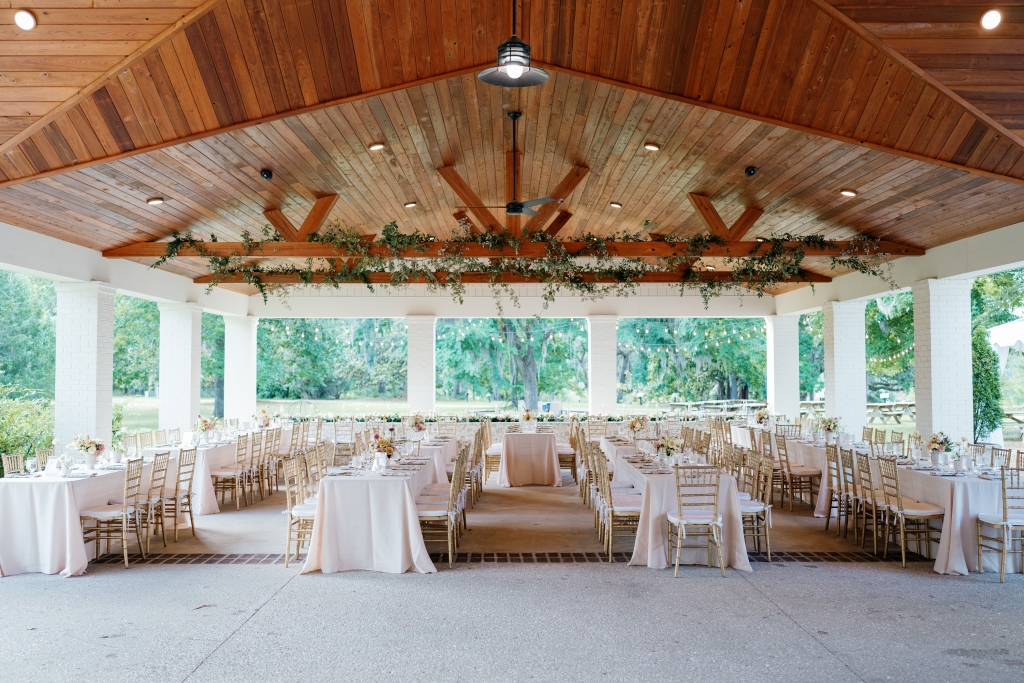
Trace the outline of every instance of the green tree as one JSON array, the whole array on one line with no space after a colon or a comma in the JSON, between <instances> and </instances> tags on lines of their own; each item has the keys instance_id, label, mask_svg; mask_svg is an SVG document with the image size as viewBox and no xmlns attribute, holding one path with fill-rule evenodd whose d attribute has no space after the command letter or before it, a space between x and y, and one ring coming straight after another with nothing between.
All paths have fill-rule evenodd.
<instances>
[{"instance_id":1,"label":"green tree","mask_svg":"<svg viewBox=\"0 0 1024 683\"><path fill-rule=\"evenodd\" d=\"M907 393L914 387L914 340L913 295L910 291L871 300L866 307L866 339L867 382L870 401L877 402L881 400L880 392Z\"/></svg>"},{"instance_id":2,"label":"green tree","mask_svg":"<svg viewBox=\"0 0 1024 683\"><path fill-rule=\"evenodd\" d=\"M1001 402L1001 393L998 357L990 345L987 330L983 327L979 326L974 328L972 336L973 404L974 428L974 443L985 438L1002 424L1003 413Z\"/></svg>"},{"instance_id":3,"label":"green tree","mask_svg":"<svg viewBox=\"0 0 1024 683\"><path fill-rule=\"evenodd\" d=\"M154 302L123 295L116 295L114 306L113 369L113 387L115 391L128 394L135 394L154 389L159 378L160 316L158 305Z\"/></svg>"},{"instance_id":4,"label":"green tree","mask_svg":"<svg viewBox=\"0 0 1024 683\"><path fill-rule=\"evenodd\" d=\"M52 282L19 274L0 271L0 371L6 384L49 397L54 396L55 374L56 310L55 290Z\"/></svg>"},{"instance_id":5,"label":"green tree","mask_svg":"<svg viewBox=\"0 0 1024 683\"><path fill-rule=\"evenodd\" d=\"M201 390L203 394L214 398L214 406L213 417L224 417L224 320L222 316L204 313L202 317L201 348Z\"/></svg>"}]
</instances>

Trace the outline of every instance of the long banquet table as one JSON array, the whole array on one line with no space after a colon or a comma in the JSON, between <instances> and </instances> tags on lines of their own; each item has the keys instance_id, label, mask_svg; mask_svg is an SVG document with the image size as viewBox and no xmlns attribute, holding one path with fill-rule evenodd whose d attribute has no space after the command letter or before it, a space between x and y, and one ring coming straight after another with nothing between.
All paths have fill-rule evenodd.
<instances>
[{"instance_id":1,"label":"long banquet table","mask_svg":"<svg viewBox=\"0 0 1024 683\"><path fill-rule=\"evenodd\" d=\"M668 514L678 509L674 474L649 474L643 473L622 456L618 456L615 465L615 480L629 482L642 493L641 513L632 557L629 564L661 569L674 564L674 556L669 558L668 545ZM744 571L751 571L745 543L736 482L732 476L722 473L719 485L719 511L722 516L722 529L721 544L724 566ZM706 564L708 555L703 547L682 550L680 564ZM712 555L712 565L717 567L717 557Z\"/></svg>"},{"instance_id":2,"label":"long banquet table","mask_svg":"<svg viewBox=\"0 0 1024 683\"><path fill-rule=\"evenodd\" d=\"M214 445L205 447L201 446L197 449L195 468L193 476L193 515L216 514L220 512L215 493L211 473L221 468L230 469L234 464L235 445L231 443ZM155 447L143 449L143 458L150 462L156 453L170 452L170 460L166 482L168 487L173 487L177 473L177 463L182 447ZM148 485L148 479L143 479L143 489Z\"/></svg>"},{"instance_id":3,"label":"long banquet table","mask_svg":"<svg viewBox=\"0 0 1024 683\"><path fill-rule=\"evenodd\" d=\"M503 446L499 466L499 484L504 487L522 486L531 484L551 486L562 486L562 479L555 434L551 433L506 433L503 438Z\"/></svg>"},{"instance_id":4,"label":"long banquet table","mask_svg":"<svg viewBox=\"0 0 1024 683\"><path fill-rule=\"evenodd\" d=\"M401 473L359 472L342 476L337 468L331 468L332 474L322 479L318 491L316 512L309 550L301 573L319 571L326 573L354 570L368 570L392 573L402 573L410 570L422 573L432 573L436 571L427 551L420 529L415 501L421 490L429 484L447 482L447 476L439 479L436 467L428 460L417 470L405 476Z\"/></svg>"}]
</instances>

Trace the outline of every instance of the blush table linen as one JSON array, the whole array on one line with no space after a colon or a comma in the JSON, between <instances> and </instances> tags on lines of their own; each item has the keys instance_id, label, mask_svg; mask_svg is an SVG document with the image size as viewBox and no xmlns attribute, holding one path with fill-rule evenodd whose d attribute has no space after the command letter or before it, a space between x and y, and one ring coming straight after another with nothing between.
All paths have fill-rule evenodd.
<instances>
[{"instance_id":1,"label":"blush table linen","mask_svg":"<svg viewBox=\"0 0 1024 683\"><path fill-rule=\"evenodd\" d=\"M432 573L436 571L427 551L420 528L415 500L422 488L433 483L441 483L433 466L426 464L409 477L391 476L367 472L354 476L326 476L320 483L311 542L301 573L320 571L324 573L357 570L366 570L393 573L415 572Z\"/></svg>"},{"instance_id":2,"label":"blush table linen","mask_svg":"<svg viewBox=\"0 0 1024 683\"><path fill-rule=\"evenodd\" d=\"M499 467L499 484L504 487L509 487L529 485L562 486L562 480L555 435L551 433L506 433L503 438L503 447Z\"/></svg>"},{"instance_id":3,"label":"blush table linen","mask_svg":"<svg viewBox=\"0 0 1024 683\"><path fill-rule=\"evenodd\" d=\"M425 440L420 444L419 451L421 457L429 457L436 468L438 481L447 481L447 465L455 461L458 453L458 442L454 437L442 442L436 442L429 440Z\"/></svg>"},{"instance_id":4,"label":"blush table linen","mask_svg":"<svg viewBox=\"0 0 1024 683\"><path fill-rule=\"evenodd\" d=\"M674 474L646 474L641 472L620 455L616 463L616 480L630 483L642 494L641 513L636 536L634 551L629 564L661 569L674 565L674 555L669 558L668 543L668 514L678 509ZM744 571L751 571L746 549L735 478L722 473L719 485L719 509L723 524L721 537L722 555L725 566ZM680 564L707 564L706 550L702 547L681 552ZM717 558L712 550L712 566L717 566Z\"/></svg>"}]
</instances>

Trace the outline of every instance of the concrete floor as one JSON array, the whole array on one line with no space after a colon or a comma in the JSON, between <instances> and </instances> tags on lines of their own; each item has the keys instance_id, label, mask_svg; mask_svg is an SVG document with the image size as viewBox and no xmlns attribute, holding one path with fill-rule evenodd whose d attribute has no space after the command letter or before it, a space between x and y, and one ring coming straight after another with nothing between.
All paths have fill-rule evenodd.
<instances>
[{"instance_id":1,"label":"concrete floor","mask_svg":"<svg viewBox=\"0 0 1024 683\"><path fill-rule=\"evenodd\" d=\"M339 680L496 681L657 680L1002 681L1019 679L1024 663L1018 645L1024 635L1024 576L1013 575L1001 586L996 575L949 577L933 574L929 563L788 563L756 564L749 574L687 567L676 580L670 572L616 564L460 564L432 575L359 573L299 575L296 566L257 565L95 565L80 579L25 574L0 580L0 681L184 681ZM471 511L463 551L533 552L599 550L588 512L569 483L563 488L488 489L479 507ZM282 496L246 510L198 518L199 539L169 544L168 553L283 552ZM776 514L773 548L853 551L852 540L837 540L807 508Z\"/></svg>"}]
</instances>

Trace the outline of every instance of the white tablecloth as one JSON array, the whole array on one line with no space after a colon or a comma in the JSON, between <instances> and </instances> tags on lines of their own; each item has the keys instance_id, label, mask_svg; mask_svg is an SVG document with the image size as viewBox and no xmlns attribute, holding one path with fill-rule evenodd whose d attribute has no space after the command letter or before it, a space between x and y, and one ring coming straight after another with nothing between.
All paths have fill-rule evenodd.
<instances>
[{"instance_id":1,"label":"white tablecloth","mask_svg":"<svg viewBox=\"0 0 1024 683\"><path fill-rule=\"evenodd\" d=\"M454 462L457 457L458 451L458 443L454 438L450 438L443 442L436 443L431 440L424 440L419 447L421 457L430 457L437 471L438 481L447 481L446 465Z\"/></svg>"},{"instance_id":2,"label":"white tablecloth","mask_svg":"<svg viewBox=\"0 0 1024 683\"><path fill-rule=\"evenodd\" d=\"M551 486L562 486L555 434L551 433L506 433L503 438L503 447L499 467L499 484L504 487L521 486L533 484Z\"/></svg>"},{"instance_id":3,"label":"white tablecloth","mask_svg":"<svg viewBox=\"0 0 1024 683\"><path fill-rule=\"evenodd\" d=\"M674 474L650 475L644 474L620 456L616 463L616 480L630 483L642 493L641 513L633 554L629 564L661 569L674 564L674 557L668 558L668 528L667 515L678 510L675 479ZM744 571L752 571L747 556L735 478L722 473L719 486L719 511L723 519L722 540L722 555L725 566ZM682 551L680 564L707 564L707 552L702 548ZM712 565L717 567L717 557L712 549Z\"/></svg>"},{"instance_id":4,"label":"white tablecloth","mask_svg":"<svg viewBox=\"0 0 1024 683\"><path fill-rule=\"evenodd\" d=\"M614 472L614 468L618 457L623 456L630 456L635 454L636 450L633 444L610 439L607 437L601 437L599 443L600 447L608 462L609 471Z\"/></svg>"},{"instance_id":5,"label":"white tablecloth","mask_svg":"<svg viewBox=\"0 0 1024 683\"><path fill-rule=\"evenodd\" d=\"M436 570L429 557L420 529L415 500L424 486L434 483L447 483L446 476L439 482L435 468L427 464L410 477L390 477L375 473L362 473L358 476L329 476L321 479L311 543L302 574L319 570L325 573L354 570L368 570L392 573L402 573L411 570L422 573L432 573Z\"/></svg>"}]
</instances>

